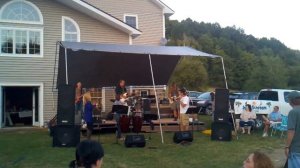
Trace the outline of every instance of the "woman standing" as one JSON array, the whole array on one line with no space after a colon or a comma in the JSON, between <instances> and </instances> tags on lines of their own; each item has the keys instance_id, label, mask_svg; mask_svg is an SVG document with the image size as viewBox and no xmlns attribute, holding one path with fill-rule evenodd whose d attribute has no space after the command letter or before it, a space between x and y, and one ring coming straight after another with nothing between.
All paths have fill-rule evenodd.
<instances>
[{"instance_id":1,"label":"woman standing","mask_svg":"<svg viewBox=\"0 0 300 168\"><path fill-rule=\"evenodd\" d=\"M254 119L256 119L256 114L253 112L252 111L251 105L247 104L246 103L246 107L245 111L242 112L240 118L241 119L240 122L240 127L242 128L242 132L244 135L245 131L245 128L247 125L248 129L248 134L250 134L251 128L253 125L254 127Z\"/></svg>"},{"instance_id":2,"label":"woman standing","mask_svg":"<svg viewBox=\"0 0 300 168\"><path fill-rule=\"evenodd\" d=\"M87 139L89 139L90 141L93 129L93 106L91 102L91 96L90 92L88 92L84 94L85 105L84 108L84 119L87 125Z\"/></svg>"}]
</instances>

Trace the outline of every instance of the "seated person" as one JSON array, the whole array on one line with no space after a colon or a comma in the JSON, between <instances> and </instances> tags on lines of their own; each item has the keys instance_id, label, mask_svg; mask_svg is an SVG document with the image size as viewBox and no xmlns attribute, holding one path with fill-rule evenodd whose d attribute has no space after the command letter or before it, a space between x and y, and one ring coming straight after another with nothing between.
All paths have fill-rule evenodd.
<instances>
[{"instance_id":1,"label":"seated person","mask_svg":"<svg viewBox=\"0 0 300 168\"><path fill-rule=\"evenodd\" d=\"M251 128L253 125L254 127L254 119L256 119L256 113L252 111L251 105L247 104L246 107L245 111L242 112L240 118L241 119L240 122L240 127L242 128L242 132L244 135L245 131L245 126L249 127L248 128L248 134L250 134Z\"/></svg>"},{"instance_id":2,"label":"seated person","mask_svg":"<svg viewBox=\"0 0 300 168\"><path fill-rule=\"evenodd\" d=\"M81 142L77 145L75 156L76 156L76 160L70 162L69 167L72 168L80 168L78 167L87 168L101 168L102 162L104 156L104 152L102 147L101 144L95 141L87 140L85 140Z\"/></svg>"},{"instance_id":3,"label":"seated person","mask_svg":"<svg viewBox=\"0 0 300 168\"><path fill-rule=\"evenodd\" d=\"M272 112L267 116L269 117L263 116L264 123L265 125L264 130L263 137L267 137L268 135L268 129L272 126L274 125L271 125L275 122L280 122L282 119L280 111L279 113L279 108L278 106L274 106L274 108L273 112Z\"/></svg>"}]
</instances>

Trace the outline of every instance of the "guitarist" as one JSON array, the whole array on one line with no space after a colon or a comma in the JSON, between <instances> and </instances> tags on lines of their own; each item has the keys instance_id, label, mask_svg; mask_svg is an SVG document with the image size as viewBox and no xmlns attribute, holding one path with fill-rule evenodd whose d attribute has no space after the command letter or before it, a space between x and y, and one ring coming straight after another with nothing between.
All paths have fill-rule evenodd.
<instances>
[{"instance_id":1,"label":"guitarist","mask_svg":"<svg viewBox=\"0 0 300 168\"><path fill-rule=\"evenodd\" d=\"M179 98L178 90L177 86L175 82L174 81L171 85L170 87L169 85L168 92L168 97L170 104L171 110L173 111L174 121L177 121L179 116L178 111L179 107L178 96Z\"/></svg>"},{"instance_id":2,"label":"guitarist","mask_svg":"<svg viewBox=\"0 0 300 168\"><path fill-rule=\"evenodd\" d=\"M122 105L127 106L126 100L127 96L127 92L125 82L125 80L120 80L118 84L115 89L115 100L114 105ZM120 122L121 114L120 115L117 111L115 114L115 119L117 123L117 128L116 133L117 139L121 140L125 140L124 139L121 134L121 126Z\"/></svg>"}]
</instances>

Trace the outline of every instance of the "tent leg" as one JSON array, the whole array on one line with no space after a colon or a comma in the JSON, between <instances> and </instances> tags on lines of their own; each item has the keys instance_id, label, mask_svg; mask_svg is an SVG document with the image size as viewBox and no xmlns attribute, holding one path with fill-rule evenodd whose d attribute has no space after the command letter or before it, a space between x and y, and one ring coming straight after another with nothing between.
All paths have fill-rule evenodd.
<instances>
[{"instance_id":1,"label":"tent leg","mask_svg":"<svg viewBox=\"0 0 300 168\"><path fill-rule=\"evenodd\" d=\"M223 57L220 57L221 59L223 71L225 81L226 89L228 89L227 77L226 74L224 62ZM233 114L231 111L231 116L233 123L235 133L237 141L239 139L237 131L236 125ZM231 108L230 104L229 107Z\"/></svg>"},{"instance_id":2,"label":"tent leg","mask_svg":"<svg viewBox=\"0 0 300 168\"><path fill-rule=\"evenodd\" d=\"M66 78L66 84L67 86L69 82L68 81L68 66L67 53L67 48L65 48L65 64Z\"/></svg>"},{"instance_id":3,"label":"tent leg","mask_svg":"<svg viewBox=\"0 0 300 168\"><path fill-rule=\"evenodd\" d=\"M162 128L160 115L160 111L158 103L157 93L156 90L154 77L153 72L152 62L151 60L151 56L149 53L149 60L151 72L152 79L154 92L155 96L157 110L158 116L160 127L161 138L162 144L164 144L164 140Z\"/></svg>"},{"instance_id":4,"label":"tent leg","mask_svg":"<svg viewBox=\"0 0 300 168\"><path fill-rule=\"evenodd\" d=\"M228 86L226 73L224 63L223 57L220 57L222 62L222 65L224 76L225 81L226 89L228 89Z\"/></svg>"}]
</instances>

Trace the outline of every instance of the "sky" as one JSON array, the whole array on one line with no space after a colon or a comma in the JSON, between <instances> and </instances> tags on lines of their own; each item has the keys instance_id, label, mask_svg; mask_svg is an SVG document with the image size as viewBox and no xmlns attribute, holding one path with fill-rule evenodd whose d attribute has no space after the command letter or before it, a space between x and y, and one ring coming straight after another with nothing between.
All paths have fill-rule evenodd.
<instances>
[{"instance_id":1,"label":"sky","mask_svg":"<svg viewBox=\"0 0 300 168\"><path fill-rule=\"evenodd\" d=\"M251 34L258 38L266 37L269 38L273 37L279 40L290 48L300 50L300 0L161 0L176 12L169 19L180 21L187 18L190 18L199 22L214 23L219 23L223 27L235 25L238 28L242 28L246 34Z\"/></svg>"}]
</instances>

